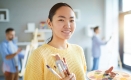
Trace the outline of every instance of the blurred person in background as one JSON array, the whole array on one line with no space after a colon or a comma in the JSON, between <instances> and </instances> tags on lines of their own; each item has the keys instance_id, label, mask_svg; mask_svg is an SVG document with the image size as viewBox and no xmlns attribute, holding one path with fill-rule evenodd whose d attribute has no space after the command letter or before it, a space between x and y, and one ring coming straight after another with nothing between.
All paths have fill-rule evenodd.
<instances>
[{"instance_id":1,"label":"blurred person in background","mask_svg":"<svg viewBox=\"0 0 131 80\"><path fill-rule=\"evenodd\" d=\"M98 70L99 62L99 61L101 54L101 48L100 50L101 45L106 45L107 43L111 38L107 41L104 41L104 38L102 39L101 40L99 36L100 32L99 26L97 26L93 28L94 34L92 38L92 51L93 61L93 65L92 70Z\"/></svg>"},{"instance_id":2,"label":"blurred person in background","mask_svg":"<svg viewBox=\"0 0 131 80\"><path fill-rule=\"evenodd\" d=\"M18 47L14 39L15 37L15 32L13 28L8 28L7 30L6 28L5 35L6 33L6 38L0 45L0 51L2 52L0 52L2 56L3 64L2 68L3 66L4 77L5 75L5 80L18 80L19 78L18 74L21 68L20 63L20 58L23 58L24 56L22 52L20 51L23 49L18 48Z\"/></svg>"}]
</instances>

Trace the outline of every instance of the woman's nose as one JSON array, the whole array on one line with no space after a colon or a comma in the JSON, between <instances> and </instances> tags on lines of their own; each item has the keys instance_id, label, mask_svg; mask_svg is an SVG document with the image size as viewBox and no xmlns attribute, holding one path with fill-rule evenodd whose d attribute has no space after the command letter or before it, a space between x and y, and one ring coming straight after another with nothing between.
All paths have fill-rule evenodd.
<instances>
[{"instance_id":1,"label":"woman's nose","mask_svg":"<svg viewBox=\"0 0 131 80\"><path fill-rule=\"evenodd\" d=\"M68 20L65 25L65 28L70 28L70 22Z\"/></svg>"}]
</instances>

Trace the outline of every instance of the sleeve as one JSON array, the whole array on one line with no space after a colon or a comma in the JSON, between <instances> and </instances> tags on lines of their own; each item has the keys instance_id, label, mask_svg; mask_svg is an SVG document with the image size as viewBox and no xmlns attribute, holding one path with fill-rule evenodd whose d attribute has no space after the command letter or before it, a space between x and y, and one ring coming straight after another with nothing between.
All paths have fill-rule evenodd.
<instances>
[{"instance_id":1,"label":"sleeve","mask_svg":"<svg viewBox=\"0 0 131 80\"><path fill-rule=\"evenodd\" d=\"M24 53L21 51L18 55L18 57L23 59L24 57Z\"/></svg>"},{"instance_id":2,"label":"sleeve","mask_svg":"<svg viewBox=\"0 0 131 80\"><path fill-rule=\"evenodd\" d=\"M1 50L2 57L5 59L7 55L9 55L7 48L7 45L4 43L2 43L1 46L2 49Z\"/></svg>"},{"instance_id":3,"label":"sleeve","mask_svg":"<svg viewBox=\"0 0 131 80\"><path fill-rule=\"evenodd\" d=\"M24 76L24 80L44 80L44 62L42 57L39 53L39 52L35 50L31 55L27 63L27 64Z\"/></svg>"},{"instance_id":4,"label":"sleeve","mask_svg":"<svg viewBox=\"0 0 131 80\"><path fill-rule=\"evenodd\" d=\"M85 55L83 50L80 46L81 52L82 60L85 73L87 72L87 67L85 57Z\"/></svg>"},{"instance_id":5,"label":"sleeve","mask_svg":"<svg viewBox=\"0 0 131 80\"><path fill-rule=\"evenodd\" d=\"M18 55L19 58L24 58L24 53L21 51ZM18 49L18 47L15 41L13 41L15 46L17 47L17 51Z\"/></svg>"},{"instance_id":6,"label":"sleeve","mask_svg":"<svg viewBox=\"0 0 131 80\"><path fill-rule=\"evenodd\" d=\"M93 37L93 41L97 44L100 45L104 45L108 42L105 42L100 39L96 37Z\"/></svg>"}]
</instances>

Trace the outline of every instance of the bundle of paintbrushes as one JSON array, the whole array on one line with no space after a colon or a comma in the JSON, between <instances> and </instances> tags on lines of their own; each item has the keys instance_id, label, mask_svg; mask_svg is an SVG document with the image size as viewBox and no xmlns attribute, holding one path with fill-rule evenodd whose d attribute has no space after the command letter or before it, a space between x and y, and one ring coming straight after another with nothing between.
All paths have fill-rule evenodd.
<instances>
[{"instance_id":1,"label":"bundle of paintbrushes","mask_svg":"<svg viewBox=\"0 0 131 80\"><path fill-rule=\"evenodd\" d=\"M66 62L65 58L61 59L59 55L56 55L54 56L56 60L56 67L54 68L57 68L59 72L60 73L58 73L52 69L49 65L46 65L49 70L55 75L61 79L65 78L66 76L70 75L70 73Z\"/></svg>"}]
</instances>

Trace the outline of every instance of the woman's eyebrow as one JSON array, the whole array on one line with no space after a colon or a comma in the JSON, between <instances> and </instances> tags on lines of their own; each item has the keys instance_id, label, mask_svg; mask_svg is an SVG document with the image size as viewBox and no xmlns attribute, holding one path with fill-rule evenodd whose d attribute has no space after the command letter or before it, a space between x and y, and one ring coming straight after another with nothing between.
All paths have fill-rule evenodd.
<instances>
[{"instance_id":1,"label":"woman's eyebrow","mask_svg":"<svg viewBox=\"0 0 131 80\"><path fill-rule=\"evenodd\" d=\"M69 18L75 18L73 16Z\"/></svg>"},{"instance_id":2,"label":"woman's eyebrow","mask_svg":"<svg viewBox=\"0 0 131 80\"><path fill-rule=\"evenodd\" d=\"M57 16L60 18L67 18L64 16ZM74 18L72 15L70 18Z\"/></svg>"},{"instance_id":3,"label":"woman's eyebrow","mask_svg":"<svg viewBox=\"0 0 131 80\"><path fill-rule=\"evenodd\" d=\"M64 16L57 16L61 18L67 18Z\"/></svg>"}]
</instances>

